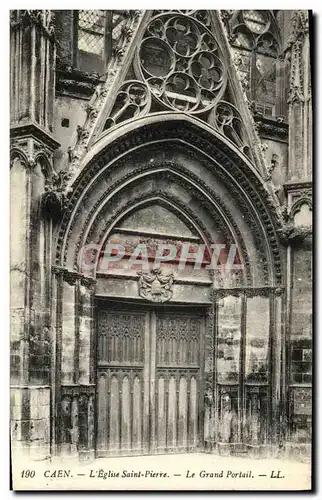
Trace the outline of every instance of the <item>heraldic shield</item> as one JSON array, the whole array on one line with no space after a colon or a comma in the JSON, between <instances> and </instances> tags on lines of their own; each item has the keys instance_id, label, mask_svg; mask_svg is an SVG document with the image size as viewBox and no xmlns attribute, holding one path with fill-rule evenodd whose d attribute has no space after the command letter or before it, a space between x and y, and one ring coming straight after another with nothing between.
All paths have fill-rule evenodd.
<instances>
[{"instance_id":1,"label":"heraldic shield","mask_svg":"<svg viewBox=\"0 0 322 500\"><path fill-rule=\"evenodd\" d=\"M165 274L162 270L158 268L159 269L153 269L150 274L141 272L139 274L140 278L138 283L139 289L139 294L141 297L153 302L164 302L168 301L172 298L173 292L173 281L174 277L173 273Z\"/></svg>"}]
</instances>

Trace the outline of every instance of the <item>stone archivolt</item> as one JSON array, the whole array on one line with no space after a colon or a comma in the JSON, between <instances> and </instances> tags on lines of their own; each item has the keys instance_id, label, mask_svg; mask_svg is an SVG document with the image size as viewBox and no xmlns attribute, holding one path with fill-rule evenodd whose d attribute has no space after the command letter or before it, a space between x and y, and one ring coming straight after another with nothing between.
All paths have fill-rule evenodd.
<instances>
[{"instance_id":1,"label":"stone archivolt","mask_svg":"<svg viewBox=\"0 0 322 500\"><path fill-rule=\"evenodd\" d=\"M71 242L69 241L76 219L69 220L71 214L76 208L76 215L85 201L90 191L88 185L101 182L100 177L103 173L102 166L110 164L107 171L110 175L117 165L114 147L121 156L123 151L137 149L140 143L147 145L153 142L154 137L165 140L173 139L177 136L181 141L185 140L189 145L194 144L193 148L189 147L192 155L201 156L208 153L213 156L216 151L214 160L218 162L217 175L224 180L230 191L234 193L234 198L242 208L246 219L250 225L255 236L264 259L263 264L265 269L265 243L263 247L263 235L261 227L262 223L266 224L269 237L269 246L275 265L276 278L279 283L282 278L278 240L276 236L275 224L280 227L278 219L272 225L271 216L267 211L266 203L272 204L274 200L269 200L269 195L262 185L257 174L250 183L248 168L237 154L235 155L236 164L232 159L230 147L225 154L223 144L216 148L203 138L200 128L195 134L192 127L178 123L174 129L174 123L170 126L165 123L163 127L159 124L154 131L150 126L148 136L144 138L144 131L136 130L134 136L129 135L124 138L125 142L114 143L112 150L109 148L99 155L100 161L94 160L88 164L87 171L79 180L72 193L59 230L57 252L57 264L66 260L67 250ZM95 212L95 206L100 206L112 191L126 185L133 174L128 174L127 179L123 178L111 185L109 190L105 192L102 199L98 201L91 212ZM239 190L248 191L253 202L256 206L255 213ZM193 185L197 182L200 187L203 183L200 178L194 179L193 173L187 173L188 177ZM85 228L90 220L83 225L87 235L87 241L91 241L95 235ZM75 250L87 242L80 237L78 244L74 240ZM229 219L236 235L239 229L234 226L234 219L231 215ZM157 165L152 164L146 167L152 173L155 168L157 172ZM230 178L228 172L235 173L235 183ZM245 256L246 270L247 268L247 253L244 249L241 253ZM213 171L213 164L209 162L209 171ZM117 217L115 209L110 217ZM258 223L258 215L254 216L256 212L263 222ZM126 207L122 206L120 210L123 214ZM203 188L209 193L209 185ZM238 237L238 241L242 242L244 238ZM198 143L198 151L193 151ZM112 205L118 204L116 198ZM140 171L136 170L135 175L139 175ZM266 279L270 279L268 275L266 270ZM249 276L246 282L251 283ZM162 168L167 165L163 161ZM261 196L267 201L263 203ZM113 223L113 220L109 220L109 225ZM101 244L103 234L99 238ZM88 219L94 217L89 214ZM197 214L192 214L193 218ZM73 265L70 261L69 265Z\"/></svg>"}]
</instances>

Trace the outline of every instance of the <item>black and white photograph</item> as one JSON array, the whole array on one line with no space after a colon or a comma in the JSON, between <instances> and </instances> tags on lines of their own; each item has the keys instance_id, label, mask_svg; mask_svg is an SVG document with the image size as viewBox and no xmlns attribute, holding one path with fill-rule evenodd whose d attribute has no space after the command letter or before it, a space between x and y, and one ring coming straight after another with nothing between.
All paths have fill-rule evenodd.
<instances>
[{"instance_id":1,"label":"black and white photograph","mask_svg":"<svg viewBox=\"0 0 322 500\"><path fill-rule=\"evenodd\" d=\"M10 37L10 449L13 491L59 490L120 490L307 491L312 489L312 184L313 120L312 115L313 13L307 10L133 10L129 10L8 10Z\"/></svg>"}]
</instances>

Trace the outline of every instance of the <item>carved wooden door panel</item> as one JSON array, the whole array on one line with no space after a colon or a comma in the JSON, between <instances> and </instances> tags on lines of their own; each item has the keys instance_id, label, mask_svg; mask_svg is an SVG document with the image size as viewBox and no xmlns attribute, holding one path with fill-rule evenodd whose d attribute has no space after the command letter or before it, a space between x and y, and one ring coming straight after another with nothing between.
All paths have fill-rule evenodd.
<instances>
[{"instance_id":1,"label":"carved wooden door panel","mask_svg":"<svg viewBox=\"0 0 322 500\"><path fill-rule=\"evenodd\" d=\"M98 423L97 428L97 456L148 452L148 396L148 342L148 313L132 311L102 310L98 312L97 326L98 330L97 393L98 391L97 406Z\"/></svg>"},{"instance_id":2,"label":"carved wooden door panel","mask_svg":"<svg viewBox=\"0 0 322 500\"><path fill-rule=\"evenodd\" d=\"M202 409L200 398L201 375L200 370L202 329L203 325L201 317L193 314L155 311L155 342L156 346L154 363L152 360L152 371L155 375L152 390L152 419L151 446L154 453L184 452L195 451L199 449L202 417L201 413Z\"/></svg>"},{"instance_id":3,"label":"carved wooden door panel","mask_svg":"<svg viewBox=\"0 0 322 500\"><path fill-rule=\"evenodd\" d=\"M127 309L115 310L111 309L98 311L97 326L98 331L97 392L97 456L142 454L151 453L191 452L199 449L203 418L201 401L202 371L201 341L203 334L203 319L200 314L183 312L177 313L157 309L153 310Z\"/></svg>"}]
</instances>

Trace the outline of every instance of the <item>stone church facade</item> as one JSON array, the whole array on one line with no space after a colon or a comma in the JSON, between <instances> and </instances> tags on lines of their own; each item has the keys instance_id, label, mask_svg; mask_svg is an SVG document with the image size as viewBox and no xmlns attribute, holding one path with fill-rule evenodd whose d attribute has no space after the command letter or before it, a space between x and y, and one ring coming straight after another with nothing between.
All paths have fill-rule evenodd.
<instances>
[{"instance_id":1,"label":"stone church facade","mask_svg":"<svg viewBox=\"0 0 322 500\"><path fill-rule=\"evenodd\" d=\"M205 451L214 453L255 456L309 456L311 439L312 284L311 275L312 241L312 107L310 69L310 40L311 22L307 11L77 11L19 10L10 14L11 166L11 449L21 449L38 459L57 455L88 457ZM102 254L116 244L125 248L124 262L138 245L148 246L148 269L100 266ZM205 249L200 266L177 264L184 245L194 252ZM167 257L156 270L150 266L160 246L173 245L179 252ZM222 246L221 265L212 269L209 263L216 244ZM230 248L236 248L235 268L224 272Z\"/></svg>"}]
</instances>

